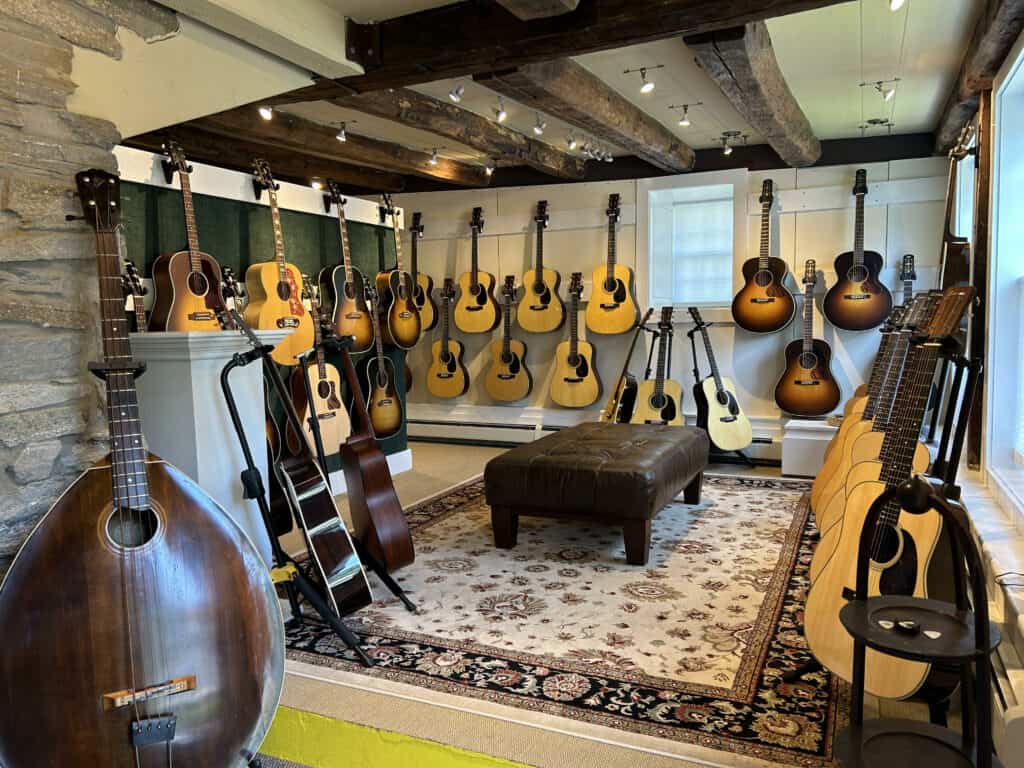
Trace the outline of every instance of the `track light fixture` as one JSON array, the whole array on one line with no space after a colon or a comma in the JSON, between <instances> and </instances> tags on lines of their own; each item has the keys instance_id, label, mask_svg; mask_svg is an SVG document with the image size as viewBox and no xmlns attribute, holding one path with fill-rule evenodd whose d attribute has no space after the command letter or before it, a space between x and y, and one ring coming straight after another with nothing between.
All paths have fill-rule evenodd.
<instances>
[{"instance_id":1,"label":"track light fixture","mask_svg":"<svg viewBox=\"0 0 1024 768\"><path fill-rule=\"evenodd\" d=\"M261 118L266 121L270 121L273 117L273 108L268 105L263 105L258 108L258 112Z\"/></svg>"},{"instance_id":2,"label":"track light fixture","mask_svg":"<svg viewBox=\"0 0 1024 768\"><path fill-rule=\"evenodd\" d=\"M578 143L573 131L570 131L566 139L566 141L569 151L572 151L576 149Z\"/></svg>"},{"instance_id":3,"label":"track light fixture","mask_svg":"<svg viewBox=\"0 0 1024 768\"><path fill-rule=\"evenodd\" d=\"M671 110L682 110L682 114L678 121L678 125L682 127L689 127L691 124L688 114L689 107L704 105L702 101L701 101L676 105L671 105L667 108Z\"/></svg>"},{"instance_id":4,"label":"track light fixture","mask_svg":"<svg viewBox=\"0 0 1024 768\"><path fill-rule=\"evenodd\" d=\"M546 122L542 120L540 113L538 112L536 115L536 121L533 127L533 132L539 136L543 135L544 131L547 126Z\"/></svg>"},{"instance_id":5,"label":"track light fixture","mask_svg":"<svg viewBox=\"0 0 1024 768\"><path fill-rule=\"evenodd\" d=\"M456 103L456 104L460 103L462 99L465 92L465 86L461 84L451 90L448 95L452 102Z\"/></svg>"},{"instance_id":6,"label":"track light fixture","mask_svg":"<svg viewBox=\"0 0 1024 768\"><path fill-rule=\"evenodd\" d=\"M503 100L499 97L497 104L497 107L494 111L497 122L502 123L507 119L507 112L503 104Z\"/></svg>"},{"instance_id":7,"label":"track light fixture","mask_svg":"<svg viewBox=\"0 0 1024 768\"><path fill-rule=\"evenodd\" d=\"M648 67L642 67L624 70L622 74L629 74L639 72L641 79L641 85L640 90L641 94L649 94L655 90L655 84L652 80L648 80L647 73L652 70L663 68L665 65L660 64Z\"/></svg>"},{"instance_id":8,"label":"track light fixture","mask_svg":"<svg viewBox=\"0 0 1024 768\"><path fill-rule=\"evenodd\" d=\"M437 165L439 161L438 152L438 148L433 148L429 160L430 165L435 166Z\"/></svg>"},{"instance_id":9,"label":"track light fixture","mask_svg":"<svg viewBox=\"0 0 1024 768\"><path fill-rule=\"evenodd\" d=\"M885 80L862 82L859 87L870 87L878 92L885 102L891 101L895 95L896 91L896 84L900 82L900 78L895 78L890 80Z\"/></svg>"},{"instance_id":10,"label":"track light fixture","mask_svg":"<svg viewBox=\"0 0 1024 768\"><path fill-rule=\"evenodd\" d=\"M735 130L728 131L723 131L720 138L722 146L723 155L728 156L732 154L733 150L733 144L741 135L741 131ZM746 138L744 135L744 143L746 143Z\"/></svg>"},{"instance_id":11,"label":"track light fixture","mask_svg":"<svg viewBox=\"0 0 1024 768\"><path fill-rule=\"evenodd\" d=\"M347 142L346 122L341 122L339 130L336 135L336 139L340 142Z\"/></svg>"},{"instance_id":12,"label":"track light fixture","mask_svg":"<svg viewBox=\"0 0 1024 768\"><path fill-rule=\"evenodd\" d=\"M889 0L889 7L890 11L895 12L899 10L905 4L905 0Z\"/></svg>"}]
</instances>

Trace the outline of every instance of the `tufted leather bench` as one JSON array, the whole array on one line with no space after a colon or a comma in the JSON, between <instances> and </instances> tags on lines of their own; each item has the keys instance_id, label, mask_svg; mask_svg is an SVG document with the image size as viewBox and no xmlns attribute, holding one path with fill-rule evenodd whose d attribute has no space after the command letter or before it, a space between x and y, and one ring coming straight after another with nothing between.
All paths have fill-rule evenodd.
<instances>
[{"instance_id":1,"label":"tufted leather bench","mask_svg":"<svg viewBox=\"0 0 1024 768\"><path fill-rule=\"evenodd\" d=\"M495 545L502 549L516 546L519 515L595 520L623 526L627 562L638 566L648 563L652 519L685 488L684 501L689 504L699 503L704 469L708 463L709 441L703 429L661 425L585 423L514 448L490 460L485 469L486 498L491 510Z\"/></svg>"}]
</instances>

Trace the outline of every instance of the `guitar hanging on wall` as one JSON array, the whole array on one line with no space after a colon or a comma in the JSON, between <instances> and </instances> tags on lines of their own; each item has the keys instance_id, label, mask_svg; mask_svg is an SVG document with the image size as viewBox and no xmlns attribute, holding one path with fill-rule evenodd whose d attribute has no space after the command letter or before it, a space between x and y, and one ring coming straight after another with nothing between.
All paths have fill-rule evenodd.
<instances>
[{"instance_id":1,"label":"guitar hanging on wall","mask_svg":"<svg viewBox=\"0 0 1024 768\"><path fill-rule=\"evenodd\" d=\"M760 253L758 258L749 259L743 264L742 271L745 283L732 302L732 315L737 325L750 332L761 333L775 332L789 325L795 315L796 303L785 282L790 270L782 259L770 256L770 223L773 200L773 181L765 179L759 201L762 207L761 220Z\"/></svg>"},{"instance_id":2,"label":"guitar hanging on wall","mask_svg":"<svg viewBox=\"0 0 1024 768\"><path fill-rule=\"evenodd\" d=\"M563 325L565 318L565 309L558 293L561 278L557 271L544 267L544 231L547 227L549 218L547 200L538 201L534 221L536 225L536 247L535 268L525 272L523 277L524 295L517 312L518 323L523 330L532 333L543 333L558 330Z\"/></svg>"},{"instance_id":3,"label":"guitar hanging on wall","mask_svg":"<svg viewBox=\"0 0 1024 768\"><path fill-rule=\"evenodd\" d=\"M469 386L469 375L462 360L464 348L460 341L450 339L450 324L451 306L454 296L454 286L451 278L445 278L441 294L442 299L441 318L441 338L432 344L431 353L431 362L427 374L427 387L429 392L438 398L453 398L465 394Z\"/></svg>"},{"instance_id":4,"label":"guitar hanging on wall","mask_svg":"<svg viewBox=\"0 0 1024 768\"><path fill-rule=\"evenodd\" d=\"M865 169L857 169L852 193L855 197L855 212L854 251L845 252L836 257L833 265L838 280L829 290L823 302L823 310L826 318L837 328L852 331L862 331L880 326L891 312L893 301L889 289L880 281L879 276L884 264L882 256L877 252L864 249L864 202L868 191Z\"/></svg>"},{"instance_id":5,"label":"guitar hanging on wall","mask_svg":"<svg viewBox=\"0 0 1024 768\"><path fill-rule=\"evenodd\" d=\"M377 273L376 286L384 322L383 326L388 343L406 350L415 346L421 336L421 321L417 305L414 298L415 284L412 277L403 267L400 232L395 208L390 195L384 193L382 197L385 211L391 218L395 241L396 255L396 266L394 270Z\"/></svg>"},{"instance_id":6,"label":"guitar hanging on wall","mask_svg":"<svg viewBox=\"0 0 1024 768\"><path fill-rule=\"evenodd\" d=\"M393 361L384 354L383 345L379 324L378 298L375 286L367 284L365 288L374 324L375 354L367 360L366 366L367 398L367 408L371 425L375 434L379 438L389 437L399 431L404 418L402 404L397 391L397 374Z\"/></svg>"},{"instance_id":7,"label":"guitar hanging on wall","mask_svg":"<svg viewBox=\"0 0 1024 768\"><path fill-rule=\"evenodd\" d=\"M682 398L682 389L679 383L668 378L668 373L666 369L668 353L672 337L672 323L673 307L667 306L662 308L658 326L659 332L656 371L655 378L645 380L639 384L634 411L630 422L636 424L662 424L683 426L684 421L681 410Z\"/></svg>"},{"instance_id":8,"label":"guitar hanging on wall","mask_svg":"<svg viewBox=\"0 0 1024 768\"><path fill-rule=\"evenodd\" d=\"M702 319L698 308L689 306L688 311L701 334L711 375L694 384L693 392L697 410L697 426L706 430L713 445L721 451L739 451L750 445L753 439L751 423L738 404L735 385L729 378L721 376L706 325Z\"/></svg>"},{"instance_id":9,"label":"guitar hanging on wall","mask_svg":"<svg viewBox=\"0 0 1024 768\"><path fill-rule=\"evenodd\" d=\"M490 349L492 361L485 378L485 389L493 399L505 402L512 402L526 398L531 392L533 383L531 374L526 365L526 346L522 341L512 338L511 334L513 301L515 293L515 276L507 275L503 288L503 318L504 326L501 340L491 342Z\"/></svg>"},{"instance_id":10,"label":"guitar hanging on wall","mask_svg":"<svg viewBox=\"0 0 1024 768\"><path fill-rule=\"evenodd\" d=\"M639 319L639 309L635 295L635 276L631 267L617 263L617 250L616 227L620 214L620 194L612 193L609 198L609 205L606 213L608 221L607 263L593 271L591 295L586 308L586 325L589 330L603 334L617 334L626 332L635 327Z\"/></svg>"},{"instance_id":11,"label":"guitar hanging on wall","mask_svg":"<svg viewBox=\"0 0 1024 768\"><path fill-rule=\"evenodd\" d=\"M331 324L335 333L340 336L350 336L354 338L352 352L363 352L371 347L374 339L373 324L365 298L365 278L362 272L352 264L347 225L344 209L346 201L339 186L334 181L328 181L328 197L337 207L342 263L322 269L318 277L322 295L326 294L332 307Z\"/></svg>"},{"instance_id":12,"label":"guitar hanging on wall","mask_svg":"<svg viewBox=\"0 0 1024 768\"><path fill-rule=\"evenodd\" d=\"M418 266L418 244L423 235L425 230L420 212L414 212L412 216L412 223L409 229L411 238L410 246L411 250L411 273L414 285L414 299L420 315L422 332L432 330L438 324L438 317L437 308L433 298L434 282L430 275L419 271Z\"/></svg>"},{"instance_id":13,"label":"guitar hanging on wall","mask_svg":"<svg viewBox=\"0 0 1024 768\"><path fill-rule=\"evenodd\" d=\"M484 333L492 331L497 325L500 319L500 310L493 294L496 281L494 275L479 269L478 238L484 226L484 221L481 207L474 207L470 224L471 232L471 270L462 274L459 278L460 295L454 311L454 320L457 328L466 333Z\"/></svg>"},{"instance_id":14,"label":"guitar hanging on wall","mask_svg":"<svg viewBox=\"0 0 1024 768\"><path fill-rule=\"evenodd\" d=\"M602 386L595 367L595 352L591 343L579 340L579 304L583 288L582 273L574 272L571 278L569 288L570 301L569 308L569 318L570 330L569 340L561 342L556 348L555 357L555 370L550 387L550 394L553 401L565 407L582 408L594 403L600 396Z\"/></svg>"}]
</instances>

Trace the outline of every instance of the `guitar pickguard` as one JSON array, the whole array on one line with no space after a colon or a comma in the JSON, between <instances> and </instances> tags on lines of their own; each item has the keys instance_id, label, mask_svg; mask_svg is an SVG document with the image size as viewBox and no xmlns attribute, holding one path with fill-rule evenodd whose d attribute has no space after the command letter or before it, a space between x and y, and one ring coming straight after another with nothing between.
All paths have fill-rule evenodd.
<instances>
[{"instance_id":1,"label":"guitar pickguard","mask_svg":"<svg viewBox=\"0 0 1024 768\"><path fill-rule=\"evenodd\" d=\"M301 295L297 285L297 281L294 273L290 267L285 267L286 278L285 282L289 287L289 296L288 300L290 313L295 317L300 318L305 314L305 309L301 301ZM296 326L287 326L291 328Z\"/></svg>"}]
</instances>

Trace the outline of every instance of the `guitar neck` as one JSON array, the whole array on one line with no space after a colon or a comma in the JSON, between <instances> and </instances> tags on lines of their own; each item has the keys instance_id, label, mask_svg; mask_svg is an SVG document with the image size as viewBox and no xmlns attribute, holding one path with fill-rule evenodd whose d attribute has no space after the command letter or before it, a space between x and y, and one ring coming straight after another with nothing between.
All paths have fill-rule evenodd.
<instances>
[{"instance_id":1,"label":"guitar neck","mask_svg":"<svg viewBox=\"0 0 1024 768\"><path fill-rule=\"evenodd\" d=\"M607 279L609 282L614 279L616 260L617 262L616 245L616 222L615 217L609 215L608 224L607 268Z\"/></svg>"},{"instance_id":2,"label":"guitar neck","mask_svg":"<svg viewBox=\"0 0 1024 768\"><path fill-rule=\"evenodd\" d=\"M803 325L803 332L802 349L804 353L809 353L813 352L813 320L814 298L814 285L807 285L804 292Z\"/></svg>"},{"instance_id":3,"label":"guitar neck","mask_svg":"<svg viewBox=\"0 0 1024 768\"><path fill-rule=\"evenodd\" d=\"M536 278L540 281L543 277L543 239L544 227L543 223L538 222L537 226L536 245Z\"/></svg>"},{"instance_id":4,"label":"guitar neck","mask_svg":"<svg viewBox=\"0 0 1024 768\"><path fill-rule=\"evenodd\" d=\"M659 340L659 344L656 368L656 376L654 389L656 394L660 397L664 392L664 383L666 374L665 370L667 355L669 332L663 328Z\"/></svg>"},{"instance_id":5,"label":"guitar neck","mask_svg":"<svg viewBox=\"0 0 1024 768\"><path fill-rule=\"evenodd\" d=\"M894 362L894 357L896 349L895 339L899 334L894 331L887 331L882 334L878 352L873 363L868 382L867 402L861 418L869 420L874 418L880 397L881 388L886 381Z\"/></svg>"},{"instance_id":6,"label":"guitar neck","mask_svg":"<svg viewBox=\"0 0 1024 768\"><path fill-rule=\"evenodd\" d=\"M314 310L311 314L314 330L314 347L319 379L323 380L327 378L326 365L324 353L322 347L322 338L320 308L318 305L314 305Z\"/></svg>"},{"instance_id":7,"label":"guitar neck","mask_svg":"<svg viewBox=\"0 0 1024 768\"><path fill-rule=\"evenodd\" d=\"M903 282L903 302L904 306L909 306L913 298L913 279L905 279Z\"/></svg>"},{"instance_id":8,"label":"guitar neck","mask_svg":"<svg viewBox=\"0 0 1024 768\"><path fill-rule=\"evenodd\" d=\"M863 265L864 261L864 194L857 194L855 206L856 210L855 221L854 256L853 263L858 266Z\"/></svg>"},{"instance_id":9,"label":"guitar neck","mask_svg":"<svg viewBox=\"0 0 1024 768\"><path fill-rule=\"evenodd\" d=\"M401 244L400 230L398 224L397 215L394 210L391 212L392 220L392 224L395 242L396 256L396 270L400 272L404 272Z\"/></svg>"},{"instance_id":10,"label":"guitar neck","mask_svg":"<svg viewBox=\"0 0 1024 768\"><path fill-rule=\"evenodd\" d=\"M476 286L479 284L478 269L478 230L474 225L471 235L471 286Z\"/></svg>"},{"instance_id":11,"label":"guitar neck","mask_svg":"<svg viewBox=\"0 0 1024 768\"><path fill-rule=\"evenodd\" d=\"M769 268L770 264L770 203L762 203L761 225L759 263L758 265L760 270L765 270Z\"/></svg>"},{"instance_id":12,"label":"guitar neck","mask_svg":"<svg viewBox=\"0 0 1024 768\"><path fill-rule=\"evenodd\" d=\"M443 304L441 316L441 348L443 352L447 353L449 349L450 331L450 299L446 296L443 300Z\"/></svg>"},{"instance_id":13,"label":"guitar neck","mask_svg":"<svg viewBox=\"0 0 1024 768\"><path fill-rule=\"evenodd\" d=\"M412 229L411 236L411 275L414 282L417 280L418 272L418 235L416 231Z\"/></svg>"},{"instance_id":14,"label":"guitar neck","mask_svg":"<svg viewBox=\"0 0 1024 768\"><path fill-rule=\"evenodd\" d=\"M572 359L575 359L578 353L578 325L579 303L579 295L573 292L571 300L570 323L570 355Z\"/></svg>"},{"instance_id":15,"label":"guitar neck","mask_svg":"<svg viewBox=\"0 0 1024 768\"><path fill-rule=\"evenodd\" d=\"M342 254L343 265L345 272L345 279L347 284L353 283L353 271L351 262L349 241L347 227L347 221L341 204L337 204L340 241Z\"/></svg>"},{"instance_id":16,"label":"guitar neck","mask_svg":"<svg viewBox=\"0 0 1024 768\"><path fill-rule=\"evenodd\" d=\"M275 260L277 265L280 282L285 282L287 277L285 265L285 260L281 222L276 191L272 186L267 190L270 205L273 231L275 244Z\"/></svg>"},{"instance_id":17,"label":"guitar neck","mask_svg":"<svg viewBox=\"0 0 1024 768\"><path fill-rule=\"evenodd\" d=\"M706 355L716 386L716 391L721 391L724 389L719 371L707 329L703 324L700 329L705 349Z\"/></svg>"},{"instance_id":18,"label":"guitar neck","mask_svg":"<svg viewBox=\"0 0 1024 768\"><path fill-rule=\"evenodd\" d=\"M185 224L190 262L190 268L194 271L200 271L198 233L194 208L193 197L190 184L190 174L186 171L179 170L179 175L181 187Z\"/></svg>"},{"instance_id":19,"label":"guitar neck","mask_svg":"<svg viewBox=\"0 0 1024 768\"><path fill-rule=\"evenodd\" d=\"M511 297L506 295L504 302L503 325L503 330L502 349L503 355L508 356L510 352L511 329L512 323L512 311L511 313L512 304Z\"/></svg>"}]
</instances>

